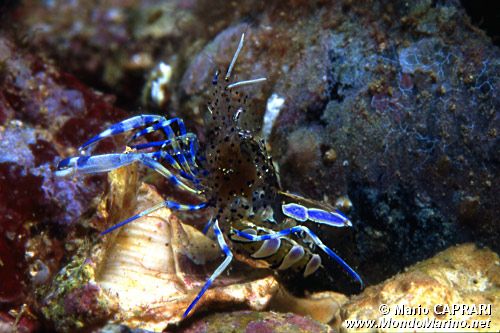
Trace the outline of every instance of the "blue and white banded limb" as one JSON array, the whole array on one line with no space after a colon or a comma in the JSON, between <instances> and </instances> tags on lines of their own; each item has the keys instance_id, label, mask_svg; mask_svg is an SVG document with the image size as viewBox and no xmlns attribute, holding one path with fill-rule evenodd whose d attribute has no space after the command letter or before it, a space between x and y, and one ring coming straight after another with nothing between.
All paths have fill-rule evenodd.
<instances>
[{"instance_id":1,"label":"blue and white banded limb","mask_svg":"<svg viewBox=\"0 0 500 333\"><path fill-rule=\"evenodd\" d=\"M201 191L188 185L181 180L163 165L156 160L161 152L150 153L106 154L99 155L75 157L67 158L59 162L55 175L58 176L64 176L76 173L91 174L106 172L125 166L129 165L135 162L139 162L159 173L170 181L175 186L191 193L200 194Z\"/></svg>"},{"instance_id":2,"label":"blue and white banded limb","mask_svg":"<svg viewBox=\"0 0 500 333\"><path fill-rule=\"evenodd\" d=\"M349 227L353 225L350 220L338 210L331 212L325 210L314 208L308 208L302 205L295 203L290 203L288 204L282 205L282 210L283 214L289 217L301 222L310 221L321 224L325 224L329 226L336 227Z\"/></svg>"},{"instance_id":3,"label":"blue and white banded limb","mask_svg":"<svg viewBox=\"0 0 500 333\"><path fill-rule=\"evenodd\" d=\"M205 283L200 291L185 311L183 315L184 319L196 305L206 291L211 285L216 278L226 269L233 259L233 255L225 240L223 235L219 227L217 219L216 221L215 219L211 225L215 235L218 243L225 256L224 260L212 274L209 278Z\"/></svg>"},{"instance_id":4,"label":"blue and white banded limb","mask_svg":"<svg viewBox=\"0 0 500 333\"><path fill-rule=\"evenodd\" d=\"M179 118L175 117L176 118L167 119L165 118L157 123L155 123L150 126L143 129L136 133L131 137L130 142L138 138L147 134L152 133L158 130L162 129L165 133L168 139L172 139L177 136L170 126L175 123L179 126L179 136L186 135L187 133L183 120Z\"/></svg>"},{"instance_id":5,"label":"blue and white banded limb","mask_svg":"<svg viewBox=\"0 0 500 333\"><path fill-rule=\"evenodd\" d=\"M357 272L353 269L340 257L332 250L325 245L319 238L316 234L315 234L308 228L304 226L296 226L289 228L285 229L275 232L267 234L262 235L258 235L238 230L233 230L235 234L239 237L247 239L250 241L264 241L274 239L278 239L288 235L302 232L308 235L316 245L330 257L334 260L354 279L359 283L362 289L364 288L364 284L361 278Z\"/></svg>"},{"instance_id":6,"label":"blue and white banded limb","mask_svg":"<svg viewBox=\"0 0 500 333\"><path fill-rule=\"evenodd\" d=\"M156 122L160 122L166 120L165 117L157 115L138 115L119 122L112 125L107 129L90 139L81 146L80 146L78 150L83 153L87 150L87 154L95 144L100 141L108 137L114 136L122 133L138 129Z\"/></svg>"},{"instance_id":7,"label":"blue and white banded limb","mask_svg":"<svg viewBox=\"0 0 500 333\"><path fill-rule=\"evenodd\" d=\"M107 129L92 138L79 147L79 152L83 155L88 155L96 144L100 141L106 138L149 126L135 133L129 140L129 142L133 141L142 136L162 129L168 140L164 140L161 146L163 148L169 145L174 149L175 154L187 172L192 173L191 168L188 164L188 160L195 165L194 159L197 149L197 141L191 137L195 134L187 133L183 120L179 118L166 119L165 117L157 115L138 115L112 125ZM177 124L179 133L178 136L169 125L173 124ZM185 150L181 147L179 143L184 143L184 139L189 144L189 148ZM143 149L150 146L146 144L139 149ZM185 153L190 155L186 160Z\"/></svg>"},{"instance_id":8,"label":"blue and white banded limb","mask_svg":"<svg viewBox=\"0 0 500 333\"><path fill-rule=\"evenodd\" d=\"M151 207L123 221L117 224L116 224L102 232L101 231L101 235L105 235L121 227L153 212L162 208L167 208L178 211L195 211L203 209L207 207L207 203L203 202L199 204L194 205L190 204L182 204L172 201L166 200Z\"/></svg>"},{"instance_id":9,"label":"blue and white banded limb","mask_svg":"<svg viewBox=\"0 0 500 333\"><path fill-rule=\"evenodd\" d=\"M198 143L196 135L192 133L186 133L186 134L174 137L170 139L159 141L155 141L134 145L130 145L130 148L138 150L153 148L159 148L163 152L168 152L169 155L177 157L182 166L183 170L195 177L199 173L198 169L199 167L196 162L196 154L198 150ZM174 149L178 146L178 142L185 143L190 146L185 149ZM173 149L168 149L169 145L173 147ZM175 141L176 145L173 145Z\"/></svg>"}]
</instances>

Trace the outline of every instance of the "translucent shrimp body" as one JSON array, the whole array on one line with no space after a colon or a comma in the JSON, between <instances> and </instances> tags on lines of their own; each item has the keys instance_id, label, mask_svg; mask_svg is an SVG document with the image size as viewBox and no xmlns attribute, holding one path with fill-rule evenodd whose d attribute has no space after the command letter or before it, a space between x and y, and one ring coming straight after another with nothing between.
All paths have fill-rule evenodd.
<instances>
[{"instance_id":1,"label":"translucent shrimp body","mask_svg":"<svg viewBox=\"0 0 500 333\"><path fill-rule=\"evenodd\" d=\"M77 172L87 174L105 172L133 163L140 163L164 176L174 186L184 191L198 195L200 202L196 204L185 204L166 200L101 232L105 234L163 207L181 211L195 211L210 208L213 213L204 230L205 234L212 230L225 259L212 274L184 313L184 318L189 314L215 279L231 264L234 249L252 258L268 262L270 267L279 270L294 269L302 272L304 276L312 275L321 265L321 257L313 252L313 248L318 248L335 261L354 279L363 286L362 279L347 263L324 244L303 222L319 223L335 227L348 227L353 224L342 213L320 203L281 191L276 173L259 132L247 127L241 116L248 110L247 97L237 90L243 86L263 82L266 78L261 78L232 82L232 73L244 43L244 33L224 78L216 73L213 80L214 89L212 98L207 105L209 115L205 146L200 149L197 136L187 130L181 118L168 119L157 115L139 115L113 125L79 147L80 156L65 158L59 164L55 175L64 176ZM93 148L100 140L127 132L131 133L128 152L96 155L91 154ZM138 139L152 132L164 134L163 140L138 144Z\"/></svg>"}]
</instances>

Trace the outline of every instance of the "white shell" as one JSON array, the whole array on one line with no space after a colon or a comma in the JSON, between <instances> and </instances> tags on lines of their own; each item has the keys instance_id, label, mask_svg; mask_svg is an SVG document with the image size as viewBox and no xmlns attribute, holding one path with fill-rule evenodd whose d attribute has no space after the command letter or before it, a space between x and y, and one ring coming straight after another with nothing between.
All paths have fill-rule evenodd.
<instances>
[{"instance_id":1,"label":"white shell","mask_svg":"<svg viewBox=\"0 0 500 333\"><path fill-rule=\"evenodd\" d=\"M112 321L133 328L139 328L150 331L163 331L168 324L179 322L184 311L196 296L212 271L224 258L217 244L193 227L181 223L169 209L161 209L114 231L104 238L104 249L99 253L93 253L101 259L96 261L96 270L95 282L105 293L115 299L119 310ZM196 307L203 307L214 300L220 304L245 304L253 310L263 310L277 288L277 281L271 276L251 279L252 273L256 269L244 267L236 272L239 276L231 277L231 282L224 282L226 275L219 277L201 299ZM114 186L123 186L128 173L119 169L110 173L111 191L106 202L111 202L111 208L105 207L101 214L116 223L125 217L112 215L132 215L164 200L152 187L144 184L140 187L135 211L127 212L131 199L124 199L128 194Z\"/></svg>"}]
</instances>

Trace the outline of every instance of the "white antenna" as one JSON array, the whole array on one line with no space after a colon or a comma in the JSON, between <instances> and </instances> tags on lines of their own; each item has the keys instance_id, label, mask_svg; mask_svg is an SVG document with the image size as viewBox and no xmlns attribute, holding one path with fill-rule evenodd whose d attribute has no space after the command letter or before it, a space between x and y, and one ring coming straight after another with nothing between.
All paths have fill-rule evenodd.
<instances>
[{"instance_id":1,"label":"white antenna","mask_svg":"<svg viewBox=\"0 0 500 333\"><path fill-rule=\"evenodd\" d=\"M252 84L262 82L267 80L267 79L263 77L264 78L260 78L248 80L236 82L228 85L227 88L227 89L231 89L235 87Z\"/></svg>"},{"instance_id":2,"label":"white antenna","mask_svg":"<svg viewBox=\"0 0 500 333\"><path fill-rule=\"evenodd\" d=\"M243 46L244 41L245 33L242 33L242 35L237 49L235 53L228 69L227 73L225 77L225 80L227 80L230 78L232 70L234 66L240 52Z\"/></svg>"}]
</instances>

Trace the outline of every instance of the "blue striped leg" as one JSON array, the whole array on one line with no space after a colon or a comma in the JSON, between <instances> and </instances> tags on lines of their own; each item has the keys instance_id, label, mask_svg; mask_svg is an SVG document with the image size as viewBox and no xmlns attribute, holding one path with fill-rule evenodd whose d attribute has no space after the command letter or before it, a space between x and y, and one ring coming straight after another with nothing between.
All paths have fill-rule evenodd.
<instances>
[{"instance_id":1,"label":"blue striped leg","mask_svg":"<svg viewBox=\"0 0 500 333\"><path fill-rule=\"evenodd\" d=\"M165 147L171 145L173 141L181 141L181 142L185 141L190 144L189 154L195 155L198 148L197 145L197 138L195 134L190 132L183 135L176 136L171 139L164 140L158 141L154 141L141 144L134 145L130 145L131 148L139 150L144 149L156 147L164 148Z\"/></svg>"},{"instance_id":2,"label":"blue striped leg","mask_svg":"<svg viewBox=\"0 0 500 333\"><path fill-rule=\"evenodd\" d=\"M196 135L192 133L187 133L184 135L177 136L171 139L159 141L148 142L143 144L131 145L130 147L134 149L140 150L149 148L160 147L163 151L168 146L172 146L173 141L178 141L182 142L185 140L189 145L189 151L181 150L183 151L178 151L174 150L170 155L179 156L179 159L185 171L192 174L192 175L196 175L198 166L196 162L196 153L198 149L198 144Z\"/></svg>"},{"instance_id":3,"label":"blue striped leg","mask_svg":"<svg viewBox=\"0 0 500 333\"><path fill-rule=\"evenodd\" d=\"M120 134L125 132L134 130L148 125L156 122L160 122L166 120L165 117L157 115L140 115L125 120L118 123L112 125L107 129L92 138L79 147L79 151L83 153L86 149L88 154L92 147L99 141L105 138Z\"/></svg>"},{"instance_id":4,"label":"blue striped leg","mask_svg":"<svg viewBox=\"0 0 500 333\"><path fill-rule=\"evenodd\" d=\"M362 289L364 288L364 284L360 276L341 258L333 251L325 245L319 238L319 237L306 227L304 226L297 226L290 228L286 229L273 233L262 235L255 235L233 229L236 235L247 239L253 241L263 241L271 239L275 239L292 234L296 233L303 232L309 236L317 246L323 250L327 254L339 264L348 272L350 276L360 283Z\"/></svg>"},{"instance_id":5,"label":"blue striped leg","mask_svg":"<svg viewBox=\"0 0 500 333\"><path fill-rule=\"evenodd\" d=\"M202 231L202 233L206 235L210 228L214 222L215 220L211 218L205 225Z\"/></svg>"},{"instance_id":6,"label":"blue striped leg","mask_svg":"<svg viewBox=\"0 0 500 333\"><path fill-rule=\"evenodd\" d=\"M228 266L232 260L233 255L226 243L223 235L219 227L217 220L214 220L212 226L217 240L220 247L224 253L226 257L225 259L213 273L210 277L206 282L198 294L185 311L183 315L184 319L194 307L204 294L213 282Z\"/></svg>"},{"instance_id":7,"label":"blue striped leg","mask_svg":"<svg viewBox=\"0 0 500 333\"><path fill-rule=\"evenodd\" d=\"M133 141L140 137L158 130L163 130L168 139L172 139L178 136L174 132L170 126L175 123L177 123L179 130L179 136L183 136L187 134L186 128L182 119L176 117L171 119L165 119L146 128L134 134L130 139L130 141ZM171 141L173 146L178 149L177 141Z\"/></svg>"},{"instance_id":8,"label":"blue striped leg","mask_svg":"<svg viewBox=\"0 0 500 333\"><path fill-rule=\"evenodd\" d=\"M173 184L178 187L191 193L200 194L201 191L194 189L183 182L169 170L155 159L154 153L131 153L127 154L107 154L91 156L74 157L65 159L59 162L55 176L65 176L77 172L85 174L91 174L111 171L111 170L131 164L137 161L159 173L166 178Z\"/></svg>"},{"instance_id":9,"label":"blue striped leg","mask_svg":"<svg viewBox=\"0 0 500 333\"><path fill-rule=\"evenodd\" d=\"M143 211L138 214L127 219L109 228L101 233L102 236L113 231L133 221L149 214L155 211L164 207L179 211L193 211L200 210L207 207L207 203L201 203L196 205L184 204L180 204L176 202L170 201L168 200L157 204Z\"/></svg>"},{"instance_id":10,"label":"blue striped leg","mask_svg":"<svg viewBox=\"0 0 500 333\"><path fill-rule=\"evenodd\" d=\"M321 224L325 224L329 226L336 227L340 227L353 226L350 220L338 210L331 212L325 210L314 208L308 208L299 204L294 203L290 203L282 206L282 211L285 215L294 219L301 222L310 221Z\"/></svg>"},{"instance_id":11,"label":"blue striped leg","mask_svg":"<svg viewBox=\"0 0 500 333\"><path fill-rule=\"evenodd\" d=\"M170 119L166 119L160 122L146 128L136 133L130 138L129 142L133 141L140 137L158 130L163 130L168 140L168 144L171 145L174 150L174 155L176 155L183 166L186 170L190 170L188 163L179 142L185 144L183 139L187 134L186 129L182 119L178 118L174 118ZM179 130L179 135L176 135L170 126L175 123L177 123ZM165 146L160 147L163 149ZM175 138L181 138L178 140Z\"/></svg>"},{"instance_id":12,"label":"blue striped leg","mask_svg":"<svg viewBox=\"0 0 500 333\"><path fill-rule=\"evenodd\" d=\"M164 160L168 162L175 170L177 170L182 177L194 183L194 184L198 184L201 182L193 174L193 173L188 174L178 163L167 151L161 150L161 151L150 153L155 161L159 161Z\"/></svg>"}]
</instances>

